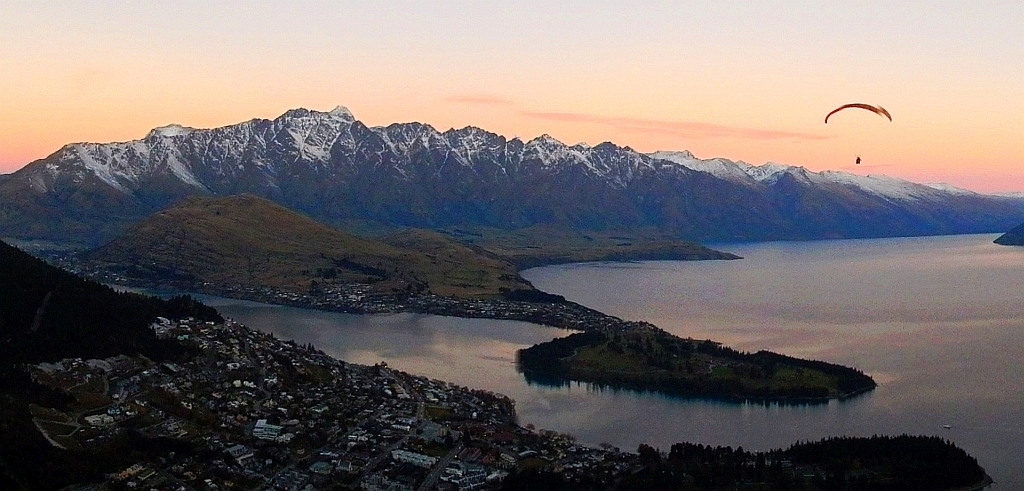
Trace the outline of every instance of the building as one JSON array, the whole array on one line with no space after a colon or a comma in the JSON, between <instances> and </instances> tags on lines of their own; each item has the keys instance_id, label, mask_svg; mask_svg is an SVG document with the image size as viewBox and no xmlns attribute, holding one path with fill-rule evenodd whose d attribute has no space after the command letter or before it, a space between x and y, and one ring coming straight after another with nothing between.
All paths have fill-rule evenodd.
<instances>
[{"instance_id":1,"label":"building","mask_svg":"<svg viewBox=\"0 0 1024 491\"><path fill-rule=\"evenodd\" d=\"M239 444L228 448L225 451L228 455L235 459L238 464L244 466L248 460L254 457L253 451L247 447Z\"/></svg>"},{"instance_id":2,"label":"building","mask_svg":"<svg viewBox=\"0 0 1024 491\"><path fill-rule=\"evenodd\" d=\"M267 423L267 419L261 419L256 422L251 435L257 438L267 440L276 440L280 434L283 428L282 426L275 425Z\"/></svg>"},{"instance_id":3,"label":"building","mask_svg":"<svg viewBox=\"0 0 1024 491\"><path fill-rule=\"evenodd\" d=\"M313 464L309 467L309 471L322 475L328 475L332 473L335 467L329 462L320 461Z\"/></svg>"},{"instance_id":4,"label":"building","mask_svg":"<svg viewBox=\"0 0 1024 491\"><path fill-rule=\"evenodd\" d=\"M411 452L403 450L393 450L391 454L393 459L399 462L409 463L420 467L429 468L436 464L438 458L414 452Z\"/></svg>"}]
</instances>

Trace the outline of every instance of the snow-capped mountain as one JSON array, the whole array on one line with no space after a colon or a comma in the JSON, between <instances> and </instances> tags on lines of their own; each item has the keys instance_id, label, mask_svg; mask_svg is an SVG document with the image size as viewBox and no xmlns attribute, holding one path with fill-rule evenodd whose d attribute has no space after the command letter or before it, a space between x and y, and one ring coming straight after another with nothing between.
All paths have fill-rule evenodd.
<instances>
[{"instance_id":1,"label":"snow-capped mountain","mask_svg":"<svg viewBox=\"0 0 1024 491\"><path fill-rule=\"evenodd\" d=\"M884 176L860 176L836 171L812 172L803 168L770 163L758 166L718 158L702 160L687 152L642 153L610 143L567 145L546 134L526 142L473 127L440 131L419 122L368 128L341 106L327 112L295 108L272 120L256 119L220 128L198 129L174 124L154 129L140 140L116 143L74 143L0 180L0 236L104 241L135 221L189 194L229 195L245 192L264 196L330 224L364 221L427 227L482 226L513 228L542 224L561 224L581 229L644 228L695 239L787 239L879 236L998 231L1018 223L1024 209L1024 200L981 195L949 187L917 184Z\"/></svg>"},{"instance_id":2,"label":"snow-capped mountain","mask_svg":"<svg viewBox=\"0 0 1024 491\"><path fill-rule=\"evenodd\" d=\"M891 200L941 199L944 195L977 195L978 193L943 183L917 183L884 175L859 175L847 172L830 170L815 172L796 166L789 166L771 162L758 166L751 165L741 161L733 161L721 158L707 159L698 159L688 151L660 151L647 154L654 158L668 160L693 170L710 173L720 178L740 184L751 185L758 183L774 184L783 174L816 185L830 185L834 184L858 188L866 192Z\"/></svg>"}]
</instances>

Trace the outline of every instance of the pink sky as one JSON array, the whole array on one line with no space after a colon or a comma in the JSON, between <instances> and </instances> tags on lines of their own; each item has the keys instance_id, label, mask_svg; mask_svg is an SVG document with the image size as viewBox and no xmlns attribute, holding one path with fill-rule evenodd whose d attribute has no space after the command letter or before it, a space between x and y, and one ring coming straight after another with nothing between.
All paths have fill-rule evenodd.
<instances>
[{"instance_id":1,"label":"pink sky","mask_svg":"<svg viewBox=\"0 0 1024 491\"><path fill-rule=\"evenodd\" d=\"M755 164L771 161L810 168L886 174L922 182L945 182L979 191L1024 191L1024 4L1017 2L921 2L905 3L859 2L849 5L813 1L681 3L677 2L454 2L390 2L385 7L324 2L223 2L176 2L0 3L0 172L11 172L74 141L127 141L142 137L153 127L174 123L197 127L221 126L257 117L272 118L295 106L324 110L343 104L370 126L417 120L442 129L472 125L524 140L546 133L567 143L611 141L643 151L687 149L702 158L723 157ZM826 112L846 102L878 103L893 113L893 123L865 111L846 111L823 123Z\"/></svg>"}]
</instances>

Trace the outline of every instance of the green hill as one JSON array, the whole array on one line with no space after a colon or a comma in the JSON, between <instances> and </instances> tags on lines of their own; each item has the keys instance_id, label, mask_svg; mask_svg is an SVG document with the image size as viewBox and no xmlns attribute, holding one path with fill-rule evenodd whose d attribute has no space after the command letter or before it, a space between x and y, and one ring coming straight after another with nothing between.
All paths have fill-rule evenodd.
<instances>
[{"instance_id":1,"label":"green hill","mask_svg":"<svg viewBox=\"0 0 1024 491\"><path fill-rule=\"evenodd\" d=\"M495 296L503 289L532 289L529 283L519 277L511 263L477 248L465 246L444 235L422 231L399 232L382 241L346 234L268 200L250 195L237 195L226 197L190 197L137 223L123 235L86 255L85 259L99 266L121 268L127 276L188 283L206 282L221 285L266 286L297 292L308 292L313 285L324 287L334 284L365 283L378 292L411 291L463 297Z\"/></svg>"},{"instance_id":2,"label":"green hill","mask_svg":"<svg viewBox=\"0 0 1024 491\"><path fill-rule=\"evenodd\" d=\"M627 231L623 230L590 231L586 233L562 227L546 226L535 226L513 230L479 227L449 228L446 232L459 239L508 258L520 269L563 263L605 261L656 260L718 260L739 259L739 256L714 250L693 242L665 236L652 229Z\"/></svg>"}]
</instances>

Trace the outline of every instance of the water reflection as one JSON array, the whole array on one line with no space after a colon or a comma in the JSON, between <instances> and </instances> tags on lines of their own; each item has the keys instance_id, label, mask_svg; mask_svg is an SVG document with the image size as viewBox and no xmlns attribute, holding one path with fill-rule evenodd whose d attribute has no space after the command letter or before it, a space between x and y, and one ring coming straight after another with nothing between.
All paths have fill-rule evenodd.
<instances>
[{"instance_id":1,"label":"water reflection","mask_svg":"<svg viewBox=\"0 0 1024 491\"><path fill-rule=\"evenodd\" d=\"M1019 456L1024 454L1024 308L1024 249L993 245L994 235L719 246L746 258L740 261L688 263L660 262L573 265L533 269L523 274L540 288L625 319L646 319L675 334L719 340L745 351L765 349L857 367L872 375L881 385L867 397L821 409L811 408L736 411L689 402L685 411L707 419L676 419L671 408L663 421L703 422L695 435L712 440L728 440L754 448L830 435L929 434L947 437L972 452L1001 484L1024 489L1024 475ZM758 423L772 427L771 431L758 430ZM737 435L737 426L750 432Z\"/></svg>"},{"instance_id":2,"label":"water reflection","mask_svg":"<svg viewBox=\"0 0 1024 491\"><path fill-rule=\"evenodd\" d=\"M676 334L721 341L746 352L763 349L857 367L872 375L880 385L872 392L852 400L816 405L789 405L697 400L626 390L610 390L588 384L536 384L515 372L515 350L566 335L566 331L518 322L415 315L355 316L206 298L223 313L256 328L302 343L310 342L339 359L366 364L384 361L399 369L468 386L492 390L515 398L521 423L573 434L586 444L608 443L629 450L644 442L665 449L679 440L760 450L836 435L913 434L940 435L967 449L1007 489L1024 489L1024 364L1024 311L1024 250L990 245L994 235L800 243L754 244L724 248L746 258L739 261L567 265L529 270L523 274L541 288L626 319L648 320Z\"/></svg>"},{"instance_id":3,"label":"water reflection","mask_svg":"<svg viewBox=\"0 0 1024 491\"><path fill-rule=\"evenodd\" d=\"M517 369L522 375L527 385L557 389L576 387L582 387L592 392L601 393L611 392L616 393L621 392L643 397L652 396L660 396L670 400L701 403L708 402L748 406L823 406L839 402L844 402L863 397L871 391L866 391L841 399L810 398L806 399L794 398L780 400L776 399L717 396L691 396L663 391L631 388L592 382L582 382L555 375L530 372L524 372Z\"/></svg>"}]
</instances>

